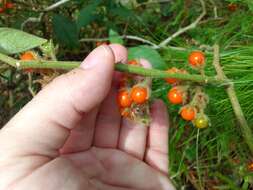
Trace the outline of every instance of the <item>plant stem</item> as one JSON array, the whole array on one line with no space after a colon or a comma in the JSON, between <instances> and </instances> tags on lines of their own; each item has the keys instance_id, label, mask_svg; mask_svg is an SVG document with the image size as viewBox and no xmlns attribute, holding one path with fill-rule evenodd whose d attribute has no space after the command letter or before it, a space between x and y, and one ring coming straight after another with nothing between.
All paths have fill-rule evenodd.
<instances>
[{"instance_id":1,"label":"plant stem","mask_svg":"<svg viewBox=\"0 0 253 190\"><path fill-rule=\"evenodd\" d=\"M245 141L247 143L252 155L253 155L253 137L251 129L248 125L244 115L236 94L233 83L231 83L227 86L226 91L227 93L231 103L232 107L234 111L235 116L241 128L242 134ZM214 46L214 55L213 66L214 66L217 73L218 78L222 80L227 79L226 75L224 73L220 64L219 49L219 47L216 43Z\"/></svg>"},{"instance_id":2,"label":"plant stem","mask_svg":"<svg viewBox=\"0 0 253 190\"><path fill-rule=\"evenodd\" d=\"M201 179L201 175L199 167L199 128L197 131L196 146L196 162L197 172L199 184L199 188L202 190L203 188Z\"/></svg>"},{"instance_id":3,"label":"plant stem","mask_svg":"<svg viewBox=\"0 0 253 190\"><path fill-rule=\"evenodd\" d=\"M140 67L135 66L131 66L124 64L116 64L115 68L118 71L135 74L146 76L154 78L172 78L189 81L207 84L223 84L226 82L231 82L227 80L218 80L214 77L210 77L198 75L186 74L176 74L178 73L172 74L165 71L154 69L147 69Z\"/></svg>"},{"instance_id":4,"label":"plant stem","mask_svg":"<svg viewBox=\"0 0 253 190\"><path fill-rule=\"evenodd\" d=\"M208 84L218 85L230 83L230 81L226 79L223 80L212 77L198 75L184 74L171 74L165 71L160 70L156 69L148 69L141 67L136 66L132 66L125 64L124 64L119 63L115 65L115 70L127 73L136 74L147 77L158 78L174 78L182 80L190 81L199 83ZM70 70L78 67L79 66L81 62L67 61L47 61L43 60L29 61L21 61L0 53L0 61L1 61L10 65L18 69L34 68L34 69L38 68L43 69L51 69Z\"/></svg>"}]
</instances>

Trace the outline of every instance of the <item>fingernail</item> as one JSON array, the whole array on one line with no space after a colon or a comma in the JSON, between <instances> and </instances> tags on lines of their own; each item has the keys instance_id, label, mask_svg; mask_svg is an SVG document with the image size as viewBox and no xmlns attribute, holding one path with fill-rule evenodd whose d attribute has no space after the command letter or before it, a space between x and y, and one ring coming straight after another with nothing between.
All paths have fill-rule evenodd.
<instances>
[{"instance_id":1,"label":"fingernail","mask_svg":"<svg viewBox=\"0 0 253 190\"><path fill-rule=\"evenodd\" d=\"M82 63L80 66L81 68L86 69L90 69L94 67L95 67L102 62L104 58L105 58L111 53L111 49L106 45L102 45L98 47L91 52Z\"/></svg>"}]
</instances>

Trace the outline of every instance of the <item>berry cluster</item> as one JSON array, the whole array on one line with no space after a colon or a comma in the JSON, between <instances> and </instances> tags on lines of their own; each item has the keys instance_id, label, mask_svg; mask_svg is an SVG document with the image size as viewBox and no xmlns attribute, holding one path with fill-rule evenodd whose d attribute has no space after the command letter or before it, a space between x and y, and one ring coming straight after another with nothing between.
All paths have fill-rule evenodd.
<instances>
[{"instance_id":1,"label":"berry cluster","mask_svg":"<svg viewBox=\"0 0 253 190\"><path fill-rule=\"evenodd\" d=\"M142 123L147 124L150 122L149 110L149 106L148 102L150 94L149 83L150 79L137 76L128 74L124 74L121 78L119 85L119 89L117 97L117 99L120 111L122 117L128 118L135 121ZM141 66L138 60L131 60L127 62L130 65Z\"/></svg>"},{"instance_id":2,"label":"berry cluster","mask_svg":"<svg viewBox=\"0 0 253 190\"><path fill-rule=\"evenodd\" d=\"M187 121L191 121L195 127L200 128L205 128L209 126L209 120L204 111L209 100L208 96L203 92L203 88L198 84L194 84L195 88L190 87L189 83L181 81L177 79L170 78L165 79L168 84L172 85L172 88L168 91L167 96L168 99L171 104L182 105L181 110L180 108L179 113L183 119ZM205 64L205 54L199 51L193 51L189 56L188 60L189 64L192 68L198 70L203 76L203 71ZM189 73L186 70L180 69L174 67L167 70L168 73L176 74L185 74Z\"/></svg>"},{"instance_id":3,"label":"berry cluster","mask_svg":"<svg viewBox=\"0 0 253 190\"><path fill-rule=\"evenodd\" d=\"M14 8L14 4L10 2L4 1L6 2L0 3L0 13L4 13L5 11L9 9L13 9Z\"/></svg>"}]
</instances>

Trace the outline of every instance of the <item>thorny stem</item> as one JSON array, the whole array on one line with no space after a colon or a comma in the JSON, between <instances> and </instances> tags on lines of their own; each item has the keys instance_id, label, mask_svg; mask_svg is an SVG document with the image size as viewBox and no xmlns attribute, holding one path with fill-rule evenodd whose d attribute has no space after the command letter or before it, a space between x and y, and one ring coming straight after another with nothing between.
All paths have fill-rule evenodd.
<instances>
[{"instance_id":1,"label":"thorny stem","mask_svg":"<svg viewBox=\"0 0 253 190\"><path fill-rule=\"evenodd\" d=\"M252 155L253 153L253 138L251 129L248 125L244 115L236 94L233 83L231 83L226 87L226 91L230 100L234 113L239 125L241 128L242 134L245 141L248 145L249 148L251 152ZM225 80L227 79L226 75L224 73L220 64L219 49L219 47L216 43L214 46L214 55L213 66L214 66L217 73L218 79Z\"/></svg>"},{"instance_id":2,"label":"thorny stem","mask_svg":"<svg viewBox=\"0 0 253 190\"><path fill-rule=\"evenodd\" d=\"M205 84L221 85L225 84L230 83L230 81L226 79L218 79L214 77L203 76L199 75L183 74L171 74L165 71L160 70L156 69L148 69L141 67L136 66L132 66L125 64L124 64L119 63L115 65L115 70L122 72L140 75L142 76L156 78L173 78L195 82ZM10 65L18 69L35 68L45 69L49 69L70 70L76 68L80 65L81 62L67 61L48 61L44 60L30 61L21 61L0 53L0 61L1 61Z\"/></svg>"}]
</instances>

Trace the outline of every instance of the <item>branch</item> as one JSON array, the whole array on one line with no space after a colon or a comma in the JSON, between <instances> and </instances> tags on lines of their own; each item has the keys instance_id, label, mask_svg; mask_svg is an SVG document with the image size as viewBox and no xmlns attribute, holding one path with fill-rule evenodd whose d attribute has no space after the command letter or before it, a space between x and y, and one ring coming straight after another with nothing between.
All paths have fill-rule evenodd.
<instances>
[{"instance_id":1,"label":"branch","mask_svg":"<svg viewBox=\"0 0 253 190\"><path fill-rule=\"evenodd\" d=\"M38 17L30 17L25 20L21 25L21 29L23 30L26 24L30 22L41 22L42 17L44 16L45 12L51 11L66 3L70 1L71 0L61 0L51 5L43 10Z\"/></svg>"},{"instance_id":2,"label":"branch","mask_svg":"<svg viewBox=\"0 0 253 190\"><path fill-rule=\"evenodd\" d=\"M33 23L37 22L41 22L42 18L44 15L44 13L40 13L38 17L30 17L25 20L21 25L21 30L23 30L27 23L31 22L35 22Z\"/></svg>"},{"instance_id":3,"label":"branch","mask_svg":"<svg viewBox=\"0 0 253 190\"><path fill-rule=\"evenodd\" d=\"M221 80L214 77L210 77L198 75L184 74L171 74L165 71L160 70L156 69L148 69L141 67L135 66L131 66L126 64L122 64L118 63L119 64L115 64L115 70L122 72L128 73L135 74L147 77L158 78L164 79L165 78L172 78L179 79L183 81L188 81L200 83L204 84L221 85L225 83L229 83L231 81L225 80L227 79ZM51 69L70 70L79 67L80 63L82 62L66 61L48 61L44 60L28 61L21 61L0 53L0 61L1 61L14 67L17 69L24 69L28 68L41 69Z\"/></svg>"},{"instance_id":4,"label":"branch","mask_svg":"<svg viewBox=\"0 0 253 190\"><path fill-rule=\"evenodd\" d=\"M160 46L150 41L140 37L131 35L122 35L120 36L116 36L123 39L128 39L137 41L141 42L145 44L151 45L151 48L157 49L161 48ZM105 38L85 38L78 40L81 42L91 42L102 41L106 41L110 39L109 37ZM168 46L168 48L174 49L176 50L185 51L186 49L182 47L180 47Z\"/></svg>"},{"instance_id":5,"label":"branch","mask_svg":"<svg viewBox=\"0 0 253 190\"><path fill-rule=\"evenodd\" d=\"M226 91L230 100L232 107L234 111L235 116L241 128L242 134L246 143L247 143L250 150L251 154L253 154L253 138L251 129L248 125L244 115L236 94L233 83L229 83L229 84L226 89ZM216 43L214 46L214 55L213 66L214 66L217 73L217 75L218 79L223 80L228 80L222 69L221 64L220 66L219 47Z\"/></svg>"},{"instance_id":6,"label":"branch","mask_svg":"<svg viewBox=\"0 0 253 190\"><path fill-rule=\"evenodd\" d=\"M53 10L66 3L72 0L61 0L57 2L44 9L45 13L46 12Z\"/></svg>"},{"instance_id":7,"label":"branch","mask_svg":"<svg viewBox=\"0 0 253 190\"><path fill-rule=\"evenodd\" d=\"M191 29L195 28L202 19L206 14L206 8L204 0L199 0L201 4L202 8L202 12L201 14L194 22L187 26L178 30L177 32L173 34L169 37L163 41L158 45L161 47L165 47L171 40L180 35Z\"/></svg>"},{"instance_id":8,"label":"branch","mask_svg":"<svg viewBox=\"0 0 253 190\"><path fill-rule=\"evenodd\" d=\"M151 45L151 47L155 48L159 48L159 46L155 44L150 41L137 36L127 35L123 35L119 36L116 37L124 39L129 39L139 41L143 43ZM98 41L106 41L110 39L109 37L107 38L85 38L78 40L81 42Z\"/></svg>"}]
</instances>

